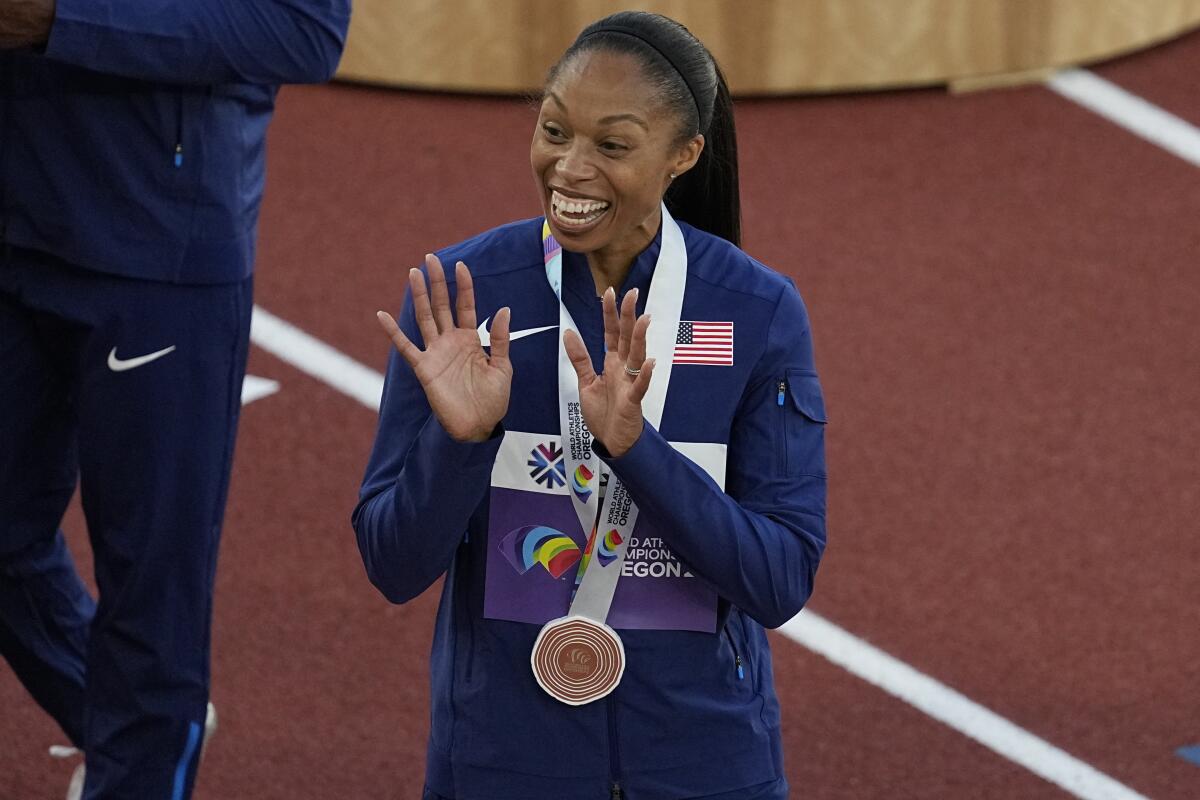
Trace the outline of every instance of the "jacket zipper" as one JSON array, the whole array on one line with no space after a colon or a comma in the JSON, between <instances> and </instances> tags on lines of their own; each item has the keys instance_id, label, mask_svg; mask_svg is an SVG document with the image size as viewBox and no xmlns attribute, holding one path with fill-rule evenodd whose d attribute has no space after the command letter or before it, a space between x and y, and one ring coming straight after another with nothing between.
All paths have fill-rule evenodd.
<instances>
[{"instance_id":1,"label":"jacket zipper","mask_svg":"<svg viewBox=\"0 0 1200 800\"><path fill-rule=\"evenodd\" d=\"M780 413L781 440L779 446L779 461L783 474L787 473L788 466L787 461L787 439L788 435L786 414ZM783 408L785 404L785 398L787 387L786 379L780 379L777 386L777 395L776 399L777 407Z\"/></svg>"},{"instance_id":2,"label":"jacket zipper","mask_svg":"<svg viewBox=\"0 0 1200 800\"><path fill-rule=\"evenodd\" d=\"M739 680L744 680L744 669L741 657L735 644L727 622L724 628L725 634L735 658L735 664L737 676Z\"/></svg>"},{"instance_id":3,"label":"jacket zipper","mask_svg":"<svg viewBox=\"0 0 1200 800\"><path fill-rule=\"evenodd\" d=\"M455 614L462 613L467 633L467 661L465 673L465 681L468 685L472 683L473 677L476 643L476 634L474 622L469 611L469 598L467 589L464 587L459 596L453 599L456 605Z\"/></svg>"},{"instance_id":4,"label":"jacket zipper","mask_svg":"<svg viewBox=\"0 0 1200 800\"><path fill-rule=\"evenodd\" d=\"M465 681L468 685L472 682L474 661L475 637L474 628L472 623L468 620L467 629L467 662L465 674Z\"/></svg>"},{"instance_id":5,"label":"jacket zipper","mask_svg":"<svg viewBox=\"0 0 1200 800\"><path fill-rule=\"evenodd\" d=\"M624 796L620 783L621 769L618 749L615 699L610 695L605 699L607 707L608 731L610 763L610 773L612 780L610 791L610 800L622 800Z\"/></svg>"},{"instance_id":6,"label":"jacket zipper","mask_svg":"<svg viewBox=\"0 0 1200 800\"><path fill-rule=\"evenodd\" d=\"M177 98L177 114L176 141L174 150L173 161L174 167L178 169L183 165L183 128L184 106L184 99L183 92L180 91Z\"/></svg>"}]
</instances>

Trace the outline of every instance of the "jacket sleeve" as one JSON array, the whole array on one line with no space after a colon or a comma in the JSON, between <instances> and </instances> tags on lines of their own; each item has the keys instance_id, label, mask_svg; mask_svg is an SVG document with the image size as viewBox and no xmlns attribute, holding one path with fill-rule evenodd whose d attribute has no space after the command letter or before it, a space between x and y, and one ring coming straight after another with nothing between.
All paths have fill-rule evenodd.
<instances>
[{"instance_id":1,"label":"jacket sleeve","mask_svg":"<svg viewBox=\"0 0 1200 800\"><path fill-rule=\"evenodd\" d=\"M489 491L492 468L502 439L500 427L485 443L463 443L452 440L431 411L419 382L408 364L393 350L389 360L377 435L352 520L360 552L370 581L393 603L402 603L417 597L448 569L467 531L469 520ZM411 299L406 301L398 322L410 340L420 345Z\"/></svg>"},{"instance_id":2,"label":"jacket sleeve","mask_svg":"<svg viewBox=\"0 0 1200 800\"><path fill-rule=\"evenodd\" d=\"M767 627L778 627L800 611L812 593L816 569L825 547L826 473L824 455L824 406L815 369L807 316L798 293L789 284L775 310L765 350L742 397L728 448L726 492L699 467L680 454L648 422L635 445L619 458L605 460L629 489L642 514L652 518L672 551L722 596Z\"/></svg>"},{"instance_id":3,"label":"jacket sleeve","mask_svg":"<svg viewBox=\"0 0 1200 800\"><path fill-rule=\"evenodd\" d=\"M45 56L90 70L160 83L205 84L232 82L271 84L321 82L330 79L339 61L349 21L350 0L57 0L56 16L45 51Z\"/></svg>"}]
</instances>

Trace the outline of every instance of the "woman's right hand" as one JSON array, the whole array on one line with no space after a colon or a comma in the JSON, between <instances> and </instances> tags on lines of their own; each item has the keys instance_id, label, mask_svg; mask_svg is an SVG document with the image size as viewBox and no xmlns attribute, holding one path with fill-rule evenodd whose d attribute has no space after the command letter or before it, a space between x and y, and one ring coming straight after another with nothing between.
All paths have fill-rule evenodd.
<instances>
[{"instance_id":1,"label":"woman's right hand","mask_svg":"<svg viewBox=\"0 0 1200 800\"><path fill-rule=\"evenodd\" d=\"M507 411L511 389L512 367L508 357L511 310L507 306L496 313L490 333L491 357L483 350L477 330L472 280L467 266L461 261L456 264L457 301L457 326L450 307L449 294L442 265L436 256L429 254L425 259L430 282L427 290L423 273L414 267L409 274L410 288L417 324L425 344L423 352L408 338L389 314L379 310L377 317L399 353L413 369L423 388L432 410L448 434L459 442L480 442L488 439Z\"/></svg>"}]
</instances>

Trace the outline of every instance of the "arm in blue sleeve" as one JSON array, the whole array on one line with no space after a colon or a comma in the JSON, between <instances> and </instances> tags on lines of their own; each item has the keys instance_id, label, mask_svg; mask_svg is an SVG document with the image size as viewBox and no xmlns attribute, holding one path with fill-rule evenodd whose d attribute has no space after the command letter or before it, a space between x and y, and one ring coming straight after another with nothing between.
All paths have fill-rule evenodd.
<instances>
[{"instance_id":1,"label":"arm in blue sleeve","mask_svg":"<svg viewBox=\"0 0 1200 800\"><path fill-rule=\"evenodd\" d=\"M816 570L825 546L826 474L824 456L824 408L814 366L806 312L797 292L790 285L784 292L771 324L768 345L742 398L729 443L725 492L702 469L676 451L649 423L633 447L619 458L605 460L630 491L640 512L654 520L671 550L721 595L766 627L778 627L800 611L812 593Z\"/></svg>"},{"instance_id":2,"label":"arm in blue sleeve","mask_svg":"<svg viewBox=\"0 0 1200 800\"><path fill-rule=\"evenodd\" d=\"M360 500L352 517L359 549L371 582L392 602L402 603L417 597L448 569L467 530L469 519L489 491L491 472L502 437L499 430L485 443L458 443L447 434L429 407L422 387L408 364L393 350L390 357L376 439L360 493ZM398 323L413 342L421 346L410 299L406 301Z\"/></svg>"},{"instance_id":3,"label":"arm in blue sleeve","mask_svg":"<svg viewBox=\"0 0 1200 800\"><path fill-rule=\"evenodd\" d=\"M268 84L323 82L331 77L340 58L349 21L350 0L57 0L56 16L45 52L45 56L98 72L163 83L206 84L233 82Z\"/></svg>"}]
</instances>

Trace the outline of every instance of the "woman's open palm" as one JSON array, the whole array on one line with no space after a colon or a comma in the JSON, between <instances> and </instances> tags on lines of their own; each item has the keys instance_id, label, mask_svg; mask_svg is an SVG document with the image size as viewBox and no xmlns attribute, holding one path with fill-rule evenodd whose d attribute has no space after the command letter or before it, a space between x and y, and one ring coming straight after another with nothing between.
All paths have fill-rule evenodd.
<instances>
[{"instance_id":1,"label":"woman's open palm","mask_svg":"<svg viewBox=\"0 0 1200 800\"><path fill-rule=\"evenodd\" d=\"M416 321L425 345L424 351L413 343L387 312L377 312L378 319L400 354L413 369L424 390L430 406L447 433L457 441L482 441L488 438L507 411L511 389L512 367L508 357L510 308L502 308L495 316L490 334L491 357L483 350L477 330L472 279L466 265L461 261L456 264L457 297L456 302L457 325L450 306L449 294L442 264L435 255L426 255L429 284L428 291L421 271L415 268L410 271L409 280Z\"/></svg>"},{"instance_id":2,"label":"woman's open palm","mask_svg":"<svg viewBox=\"0 0 1200 800\"><path fill-rule=\"evenodd\" d=\"M651 321L648 315L636 316L637 289L627 292L618 313L614 290L610 288L603 295L603 310L606 351L603 374L595 374L586 346L576 331L568 330L564 335L565 348L578 378L583 416L590 432L615 458L622 455L640 438L644 423L642 403L652 377L655 361L647 358L646 334Z\"/></svg>"}]
</instances>

